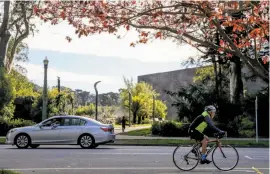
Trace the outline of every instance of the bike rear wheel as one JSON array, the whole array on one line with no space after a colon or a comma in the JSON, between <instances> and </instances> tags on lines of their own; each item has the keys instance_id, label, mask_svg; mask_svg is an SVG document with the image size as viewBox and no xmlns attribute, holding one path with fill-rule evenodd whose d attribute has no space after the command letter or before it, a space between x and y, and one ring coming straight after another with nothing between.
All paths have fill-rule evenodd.
<instances>
[{"instance_id":1,"label":"bike rear wheel","mask_svg":"<svg viewBox=\"0 0 270 174\"><path fill-rule=\"evenodd\" d=\"M233 169L237 166L239 159L239 155L237 151L233 146L227 145L221 145L220 147L218 146L215 148L212 154L212 156L213 164L220 170L224 171L228 171Z\"/></svg>"},{"instance_id":2,"label":"bike rear wheel","mask_svg":"<svg viewBox=\"0 0 270 174\"><path fill-rule=\"evenodd\" d=\"M199 159L199 154L197 150L198 149L193 148L193 146L187 146L185 147L181 145L180 145L174 150L173 155L173 161L176 167L181 170L185 171L189 171L193 169L198 165Z\"/></svg>"}]
</instances>

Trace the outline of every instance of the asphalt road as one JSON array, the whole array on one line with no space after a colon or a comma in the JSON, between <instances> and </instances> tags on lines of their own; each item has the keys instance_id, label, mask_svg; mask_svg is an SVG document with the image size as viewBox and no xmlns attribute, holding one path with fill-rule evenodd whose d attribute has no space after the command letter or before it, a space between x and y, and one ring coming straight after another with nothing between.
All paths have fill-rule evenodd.
<instances>
[{"instance_id":1,"label":"asphalt road","mask_svg":"<svg viewBox=\"0 0 270 174\"><path fill-rule=\"evenodd\" d=\"M35 173L42 174L90 174L136 174L176 174L183 173L173 165L172 154L175 147L135 146L101 146L96 149L82 149L78 146L41 146L36 149L18 149L14 146L2 145L0 147L0 167L6 169L12 169L27 174L31 174ZM237 167L233 170L229 172L224 172L217 170L213 164L205 165L200 164L193 170L185 173L194 173L198 174L205 173L234 173L238 174L243 173L256 173L251 167L255 167L263 173L269 173L269 148L237 148L240 159Z\"/></svg>"}]
</instances>

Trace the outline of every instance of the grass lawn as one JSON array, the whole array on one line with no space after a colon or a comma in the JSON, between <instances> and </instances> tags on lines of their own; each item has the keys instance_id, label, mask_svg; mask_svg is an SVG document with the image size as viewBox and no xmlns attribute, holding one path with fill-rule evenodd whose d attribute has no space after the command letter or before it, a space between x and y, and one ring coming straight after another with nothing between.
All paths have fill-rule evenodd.
<instances>
[{"instance_id":1,"label":"grass lawn","mask_svg":"<svg viewBox=\"0 0 270 174\"><path fill-rule=\"evenodd\" d=\"M147 126L151 127L151 124L134 124L136 125L131 125L131 127L138 127ZM116 124L114 124L114 128L122 128L122 125ZM126 128L129 127L127 123Z\"/></svg>"},{"instance_id":2,"label":"grass lawn","mask_svg":"<svg viewBox=\"0 0 270 174\"><path fill-rule=\"evenodd\" d=\"M116 142L113 144L120 145L146 145L150 146L152 145L159 146L157 145L164 146L168 146L187 145L193 145L194 143L195 142L191 140L187 140L169 139L116 139ZM240 141L234 140L223 140L221 144L228 145L228 144L236 147L269 147L269 142L267 141L263 141L256 143L256 141L250 140L242 141L244 140L238 140ZM209 143L210 146L214 145L212 144L214 143Z\"/></svg>"},{"instance_id":3,"label":"grass lawn","mask_svg":"<svg viewBox=\"0 0 270 174\"><path fill-rule=\"evenodd\" d=\"M136 136L146 136L151 135L151 127L149 128L147 128L136 130L131 131L127 132L120 133L120 135Z\"/></svg>"},{"instance_id":4,"label":"grass lawn","mask_svg":"<svg viewBox=\"0 0 270 174\"><path fill-rule=\"evenodd\" d=\"M0 174L21 174L19 173L14 171L8 170L0 170Z\"/></svg>"},{"instance_id":5,"label":"grass lawn","mask_svg":"<svg viewBox=\"0 0 270 174\"><path fill-rule=\"evenodd\" d=\"M1 144L5 143L5 139L7 138L4 137L0 137L0 144ZM1 173L0 172L0 174L1 174Z\"/></svg>"}]
</instances>

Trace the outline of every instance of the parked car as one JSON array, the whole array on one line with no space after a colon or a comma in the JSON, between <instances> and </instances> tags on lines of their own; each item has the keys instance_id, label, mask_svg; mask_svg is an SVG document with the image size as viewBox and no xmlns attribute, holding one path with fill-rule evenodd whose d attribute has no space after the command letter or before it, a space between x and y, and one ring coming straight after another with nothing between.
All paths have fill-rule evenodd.
<instances>
[{"instance_id":1,"label":"parked car","mask_svg":"<svg viewBox=\"0 0 270 174\"><path fill-rule=\"evenodd\" d=\"M110 124L104 124L100 122L90 118L79 116L54 116L45 120L38 124L31 126L16 128L9 130L6 136L6 144L16 145L19 148L27 148L29 147L36 148L41 145L79 145L83 148L94 148L102 144L113 143L115 140L114 127Z\"/></svg>"}]
</instances>

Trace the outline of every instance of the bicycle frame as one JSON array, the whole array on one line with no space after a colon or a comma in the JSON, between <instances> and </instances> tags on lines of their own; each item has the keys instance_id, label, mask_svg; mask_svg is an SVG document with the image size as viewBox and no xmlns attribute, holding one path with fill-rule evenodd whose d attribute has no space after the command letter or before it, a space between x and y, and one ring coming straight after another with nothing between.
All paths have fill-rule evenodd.
<instances>
[{"instance_id":1,"label":"bicycle frame","mask_svg":"<svg viewBox=\"0 0 270 174\"><path fill-rule=\"evenodd\" d=\"M221 142L217 137L216 140L212 140L208 141L208 143L215 142L215 143L210 149L206 151L206 157L217 147L219 147L221 152L222 152L223 157L226 158L226 157L222 150L221 145L220 147ZM200 148L202 143L196 143L193 147L193 148L197 148L198 151L200 155L202 154L200 150L198 149ZM191 152L193 150L192 148Z\"/></svg>"},{"instance_id":2,"label":"bicycle frame","mask_svg":"<svg viewBox=\"0 0 270 174\"><path fill-rule=\"evenodd\" d=\"M214 139L216 140L212 140L208 141L208 142L207 144L212 142L216 142L215 143L210 149L206 151L206 158L217 146L219 147L221 152L222 152L223 157L226 158L226 157L222 150L220 145L221 143L220 139L218 138ZM196 142L193 146L192 150L190 150L185 156L187 157L192 151L194 149L196 148L199 153L200 157L202 155L201 151L198 149L200 148L202 143L197 141ZM193 159L192 157L191 159Z\"/></svg>"}]
</instances>

